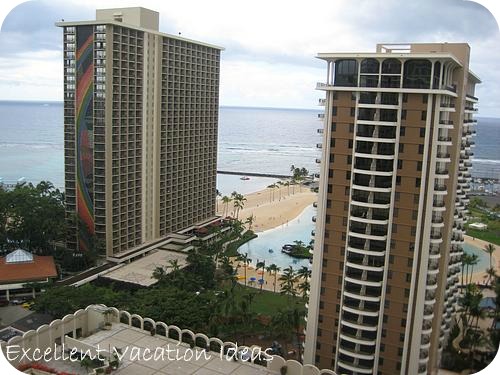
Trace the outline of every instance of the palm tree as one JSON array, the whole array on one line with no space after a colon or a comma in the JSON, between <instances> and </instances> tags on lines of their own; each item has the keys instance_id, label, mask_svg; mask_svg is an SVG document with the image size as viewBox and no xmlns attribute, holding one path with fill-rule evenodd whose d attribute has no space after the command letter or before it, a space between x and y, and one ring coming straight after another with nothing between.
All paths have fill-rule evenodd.
<instances>
[{"instance_id":1,"label":"palm tree","mask_svg":"<svg viewBox=\"0 0 500 375\"><path fill-rule=\"evenodd\" d=\"M281 181L277 181L276 183L278 186L279 196L279 200L281 200L281 189L285 184Z\"/></svg>"},{"instance_id":2,"label":"palm tree","mask_svg":"<svg viewBox=\"0 0 500 375\"><path fill-rule=\"evenodd\" d=\"M496 276L496 271L494 267L491 267L487 269L486 272L488 275L488 284L489 284L491 280L495 280Z\"/></svg>"},{"instance_id":3,"label":"palm tree","mask_svg":"<svg viewBox=\"0 0 500 375\"><path fill-rule=\"evenodd\" d=\"M157 266L154 270L152 274L152 278L153 278L159 281L163 279L165 277L166 273L164 268L160 266Z\"/></svg>"},{"instance_id":4,"label":"palm tree","mask_svg":"<svg viewBox=\"0 0 500 375\"><path fill-rule=\"evenodd\" d=\"M289 313L289 317L291 321L291 325L294 329L297 340L298 353L298 357L300 360L302 353L302 347L303 327L304 321L305 311L296 307Z\"/></svg>"},{"instance_id":5,"label":"palm tree","mask_svg":"<svg viewBox=\"0 0 500 375\"><path fill-rule=\"evenodd\" d=\"M221 192L217 189L216 190L216 212L218 212L218 204L219 200L218 197L222 197L222 196Z\"/></svg>"},{"instance_id":6,"label":"palm tree","mask_svg":"<svg viewBox=\"0 0 500 375\"><path fill-rule=\"evenodd\" d=\"M489 259L490 269L493 268L492 261L492 256L496 249L494 245L490 243L489 243L485 246L485 250L489 255Z\"/></svg>"},{"instance_id":7,"label":"palm tree","mask_svg":"<svg viewBox=\"0 0 500 375\"><path fill-rule=\"evenodd\" d=\"M248 253L244 253L246 254L242 254L238 255L237 259L238 261L242 261L244 264L244 270L245 286L247 286L247 267L251 262L252 260L248 257Z\"/></svg>"},{"instance_id":8,"label":"palm tree","mask_svg":"<svg viewBox=\"0 0 500 375\"><path fill-rule=\"evenodd\" d=\"M474 265L477 265L479 261L479 256L475 254L473 254L471 255L470 266L471 264L469 279L468 278L468 283L471 283L472 281L473 269Z\"/></svg>"},{"instance_id":9,"label":"palm tree","mask_svg":"<svg viewBox=\"0 0 500 375\"><path fill-rule=\"evenodd\" d=\"M288 301L290 302L291 297L295 297L296 295L295 285L294 285L297 280L297 277L292 267L290 265L288 268L284 269L284 273L280 276L279 280L281 283L280 285L281 291L280 293L288 296Z\"/></svg>"},{"instance_id":10,"label":"palm tree","mask_svg":"<svg viewBox=\"0 0 500 375\"><path fill-rule=\"evenodd\" d=\"M282 269L275 264L271 264L270 266L266 267L267 272L272 273L274 273L274 291L276 294L277 276L278 272Z\"/></svg>"},{"instance_id":11,"label":"palm tree","mask_svg":"<svg viewBox=\"0 0 500 375\"><path fill-rule=\"evenodd\" d=\"M248 223L248 228L251 232L252 228L252 226L255 220L255 216L252 214L251 216L247 217L246 221L245 222L247 225Z\"/></svg>"},{"instance_id":12,"label":"palm tree","mask_svg":"<svg viewBox=\"0 0 500 375\"><path fill-rule=\"evenodd\" d=\"M274 201L274 189L278 187L277 185L273 183L274 184L272 184L266 187L270 189L270 202Z\"/></svg>"},{"instance_id":13,"label":"palm tree","mask_svg":"<svg viewBox=\"0 0 500 375\"><path fill-rule=\"evenodd\" d=\"M243 209L243 205L240 200L235 200L233 204L233 205L235 209L236 219L238 219L240 210Z\"/></svg>"},{"instance_id":14,"label":"palm tree","mask_svg":"<svg viewBox=\"0 0 500 375\"><path fill-rule=\"evenodd\" d=\"M290 195L290 181L286 181L283 185L287 186L287 193L289 197Z\"/></svg>"},{"instance_id":15,"label":"palm tree","mask_svg":"<svg viewBox=\"0 0 500 375\"><path fill-rule=\"evenodd\" d=\"M243 210L244 203L247 199L243 195L238 193L235 191L233 191L231 195L234 201L234 205L233 203L235 210L236 218L238 218L239 212L242 208Z\"/></svg>"},{"instance_id":16,"label":"palm tree","mask_svg":"<svg viewBox=\"0 0 500 375\"><path fill-rule=\"evenodd\" d=\"M169 265L166 266L165 269L169 269L171 270L170 274L172 278L172 281L175 282L178 278L183 276L183 275L179 273L180 267L180 265L177 259L173 259L168 261ZM192 256L196 256L198 254L189 254ZM181 280L180 279L182 285L182 278Z\"/></svg>"},{"instance_id":17,"label":"palm tree","mask_svg":"<svg viewBox=\"0 0 500 375\"><path fill-rule=\"evenodd\" d=\"M304 280L304 281L308 281L308 280L311 276L311 271L308 266L303 266L297 271L296 276Z\"/></svg>"},{"instance_id":18,"label":"palm tree","mask_svg":"<svg viewBox=\"0 0 500 375\"><path fill-rule=\"evenodd\" d=\"M464 253L461 258L462 264L462 269L461 280L462 288L465 287L464 278L464 270L466 276L468 273L468 268L470 264L471 260L470 255L469 255L466 253Z\"/></svg>"},{"instance_id":19,"label":"palm tree","mask_svg":"<svg viewBox=\"0 0 500 375\"><path fill-rule=\"evenodd\" d=\"M225 206L224 216L227 217L228 213L228 205L231 201L232 200L231 198L227 196L223 196L222 198L222 202Z\"/></svg>"},{"instance_id":20,"label":"palm tree","mask_svg":"<svg viewBox=\"0 0 500 375\"><path fill-rule=\"evenodd\" d=\"M256 264L256 269L258 273L259 269L262 269L262 273L261 282L259 279L260 287L261 292L262 292L264 281L264 275L266 266L265 265L265 261L259 262L259 260Z\"/></svg>"}]
</instances>

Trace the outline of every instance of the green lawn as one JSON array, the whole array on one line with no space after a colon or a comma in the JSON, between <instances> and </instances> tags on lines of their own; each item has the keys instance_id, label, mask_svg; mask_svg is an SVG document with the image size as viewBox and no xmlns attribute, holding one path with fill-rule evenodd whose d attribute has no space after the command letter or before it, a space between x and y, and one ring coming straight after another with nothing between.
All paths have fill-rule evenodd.
<instances>
[{"instance_id":1,"label":"green lawn","mask_svg":"<svg viewBox=\"0 0 500 375\"><path fill-rule=\"evenodd\" d=\"M259 289L243 286L245 285L236 285L236 294L241 295L250 291L256 293L251 307L251 311L257 314L270 315L274 315L278 310L287 308L287 306L295 307L296 305L305 308L303 300L297 297L289 301L287 296L272 292L263 290L262 293Z\"/></svg>"},{"instance_id":2,"label":"green lawn","mask_svg":"<svg viewBox=\"0 0 500 375\"><path fill-rule=\"evenodd\" d=\"M466 225L466 234L475 238L490 242L497 245L500 245L500 220L490 219L483 211L474 208L470 208L470 217L469 221ZM483 231L468 228L470 223L479 222L484 223L488 225L488 229Z\"/></svg>"}]
</instances>

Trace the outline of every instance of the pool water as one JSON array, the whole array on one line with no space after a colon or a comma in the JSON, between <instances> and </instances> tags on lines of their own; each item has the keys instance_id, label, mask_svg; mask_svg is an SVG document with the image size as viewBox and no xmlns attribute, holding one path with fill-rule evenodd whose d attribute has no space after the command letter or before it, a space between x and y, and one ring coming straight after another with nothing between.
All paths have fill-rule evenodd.
<instances>
[{"instance_id":1,"label":"pool water","mask_svg":"<svg viewBox=\"0 0 500 375\"><path fill-rule=\"evenodd\" d=\"M478 256L478 264L474 265L474 272L482 272L489 268L489 255L487 252L480 248L466 243L463 244L464 253L466 253L470 255L474 254Z\"/></svg>"},{"instance_id":2,"label":"pool water","mask_svg":"<svg viewBox=\"0 0 500 375\"><path fill-rule=\"evenodd\" d=\"M307 246L312 238L311 231L315 228L315 224L311 220L316 210L311 204L296 218L279 227L258 233L258 237L241 246L237 251L241 254L248 253L248 257L252 259L252 264L255 265L257 261L265 261L267 266L274 263L282 269L292 266L295 270L309 265L309 259L300 259L294 258L281 252L281 249L284 244L293 244L293 241L298 240L303 241ZM269 252L270 248L274 252Z\"/></svg>"},{"instance_id":3,"label":"pool water","mask_svg":"<svg viewBox=\"0 0 500 375\"><path fill-rule=\"evenodd\" d=\"M309 265L309 259L297 259L280 252L283 244L292 244L296 240L302 240L307 246L312 238L311 231L315 229L315 225L310 218L316 214L316 210L311 204L296 218L288 223L279 227L258 233L258 237L241 246L237 251L241 254L247 253L254 266L259 261L265 261L267 266L274 263L282 269L292 266L295 269ZM485 251L478 247L465 243L463 245L464 252L468 254L476 254L479 260L478 264L474 266L474 272L482 272L489 268L489 255ZM269 252L270 248L274 252Z\"/></svg>"}]
</instances>

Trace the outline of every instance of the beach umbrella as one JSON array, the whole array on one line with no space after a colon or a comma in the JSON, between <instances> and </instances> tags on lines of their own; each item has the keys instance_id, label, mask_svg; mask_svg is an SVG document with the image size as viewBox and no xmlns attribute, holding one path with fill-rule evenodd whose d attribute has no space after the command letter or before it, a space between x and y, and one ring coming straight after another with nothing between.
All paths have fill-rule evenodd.
<instances>
[{"instance_id":1,"label":"beach umbrella","mask_svg":"<svg viewBox=\"0 0 500 375\"><path fill-rule=\"evenodd\" d=\"M264 278L263 280L262 278L258 280L259 284L263 284L264 282Z\"/></svg>"},{"instance_id":2,"label":"beach umbrella","mask_svg":"<svg viewBox=\"0 0 500 375\"><path fill-rule=\"evenodd\" d=\"M251 281L256 281L256 278L255 277L251 277L250 280Z\"/></svg>"}]
</instances>

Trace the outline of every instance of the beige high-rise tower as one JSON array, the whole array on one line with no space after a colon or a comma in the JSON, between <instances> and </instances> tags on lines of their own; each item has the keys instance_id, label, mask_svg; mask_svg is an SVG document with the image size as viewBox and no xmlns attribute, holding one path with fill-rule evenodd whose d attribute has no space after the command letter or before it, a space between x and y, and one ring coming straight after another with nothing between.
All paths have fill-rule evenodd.
<instances>
[{"instance_id":1,"label":"beige high-rise tower","mask_svg":"<svg viewBox=\"0 0 500 375\"><path fill-rule=\"evenodd\" d=\"M474 94L475 85L481 81L469 70L470 47L466 44L440 44L378 45L376 53L322 53L317 56L327 62L327 82L317 86L326 93L322 148L321 173L310 298L309 298L304 362L314 364L321 368L331 368L340 374L435 374L457 308L466 205L471 177L470 171L477 98Z\"/></svg>"},{"instance_id":2,"label":"beige high-rise tower","mask_svg":"<svg viewBox=\"0 0 500 375\"><path fill-rule=\"evenodd\" d=\"M178 230L214 217L215 209L220 47L158 32L159 13L143 8L97 9L95 21L61 22L55 24L63 28L64 62L65 189L68 221L74 233L68 240L67 247L75 251L86 251L98 243L105 247L106 255L117 259Z\"/></svg>"}]
</instances>

